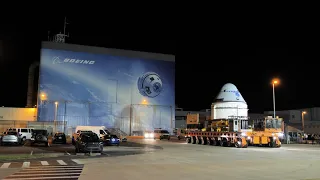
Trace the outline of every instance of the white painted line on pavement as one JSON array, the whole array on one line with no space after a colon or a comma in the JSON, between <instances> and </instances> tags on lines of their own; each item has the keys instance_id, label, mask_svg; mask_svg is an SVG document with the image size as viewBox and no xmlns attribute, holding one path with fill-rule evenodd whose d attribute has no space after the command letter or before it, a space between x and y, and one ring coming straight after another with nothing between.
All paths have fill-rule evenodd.
<instances>
[{"instance_id":1,"label":"white painted line on pavement","mask_svg":"<svg viewBox=\"0 0 320 180\"><path fill-rule=\"evenodd\" d=\"M46 161L41 161L41 165L42 165L46 166L50 164Z\"/></svg>"},{"instance_id":2,"label":"white painted line on pavement","mask_svg":"<svg viewBox=\"0 0 320 180\"><path fill-rule=\"evenodd\" d=\"M72 161L78 164L84 164L79 160L75 159L71 159Z\"/></svg>"},{"instance_id":3,"label":"white painted line on pavement","mask_svg":"<svg viewBox=\"0 0 320 180\"><path fill-rule=\"evenodd\" d=\"M62 160L57 160L57 162L61 165L68 165Z\"/></svg>"},{"instance_id":4,"label":"white painted line on pavement","mask_svg":"<svg viewBox=\"0 0 320 180\"><path fill-rule=\"evenodd\" d=\"M63 166L63 167L60 165L54 165L50 166L44 166L46 167L40 166L32 166L26 169L23 170L38 169L44 169L42 170L47 169L45 170L52 169L62 169L77 168L82 168L82 167L77 165L69 166Z\"/></svg>"},{"instance_id":5,"label":"white painted line on pavement","mask_svg":"<svg viewBox=\"0 0 320 180\"><path fill-rule=\"evenodd\" d=\"M44 168L27 168L23 170L25 171L15 173L18 174L23 174L27 172L51 172L66 171L71 172L69 171L77 172L82 170L83 168L84 167L70 168L46 168L42 167ZM48 167L50 166L46 166L44 167Z\"/></svg>"},{"instance_id":6,"label":"white painted line on pavement","mask_svg":"<svg viewBox=\"0 0 320 180\"><path fill-rule=\"evenodd\" d=\"M9 176L10 177L18 177L16 178L21 177L35 176L35 174L14 174ZM72 175L76 175L80 176L81 172L77 173L59 173L58 175L63 176ZM36 174L36 176L48 176L57 175L57 174L56 172L54 173L46 173Z\"/></svg>"},{"instance_id":7,"label":"white painted line on pavement","mask_svg":"<svg viewBox=\"0 0 320 180\"><path fill-rule=\"evenodd\" d=\"M8 168L9 167L11 163L3 163L3 164L0 168Z\"/></svg>"},{"instance_id":8,"label":"white painted line on pavement","mask_svg":"<svg viewBox=\"0 0 320 180\"><path fill-rule=\"evenodd\" d=\"M38 175L44 174L48 174L55 173L57 177L58 176L59 176L60 173L80 173L81 175L82 169L80 170L66 170L60 169L62 170L58 170L46 171L47 170L43 171L39 170L40 171L26 171L15 173L15 175L31 174Z\"/></svg>"},{"instance_id":9,"label":"white painted line on pavement","mask_svg":"<svg viewBox=\"0 0 320 180\"><path fill-rule=\"evenodd\" d=\"M13 178L3 179L4 180L42 180L51 179L49 180L58 179L75 179L80 177L78 176L58 176L54 177L37 177L25 178L11 179Z\"/></svg>"},{"instance_id":10,"label":"white painted line on pavement","mask_svg":"<svg viewBox=\"0 0 320 180\"><path fill-rule=\"evenodd\" d=\"M23 162L22 168L26 168L30 166L30 162Z\"/></svg>"}]
</instances>

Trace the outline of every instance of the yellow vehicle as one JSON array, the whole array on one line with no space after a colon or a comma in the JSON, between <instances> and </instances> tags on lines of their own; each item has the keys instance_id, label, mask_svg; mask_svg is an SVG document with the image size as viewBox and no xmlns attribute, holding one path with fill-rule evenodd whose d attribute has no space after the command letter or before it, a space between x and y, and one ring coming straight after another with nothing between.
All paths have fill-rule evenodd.
<instances>
[{"instance_id":1,"label":"yellow vehicle","mask_svg":"<svg viewBox=\"0 0 320 180\"><path fill-rule=\"evenodd\" d=\"M229 121L227 120L219 120L217 121L212 121L211 124L211 129L214 131L219 132L224 131L228 131L229 125Z\"/></svg>"},{"instance_id":2,"label":"yellow vehicle","mask_svg":"<svg viewBox=\"0 0 320 180\"><path fill-rule=\"evenodd\" d=\"M267 117L268 118L253 121L253 127L252 132L246 132L241 135L246 136L248 140L247 140L249 145L258 146L279 147L281 147L281 143L280 139L284 138L283 137L283 120L279 118L275 118Z\"/></svg>"}]
</instances>

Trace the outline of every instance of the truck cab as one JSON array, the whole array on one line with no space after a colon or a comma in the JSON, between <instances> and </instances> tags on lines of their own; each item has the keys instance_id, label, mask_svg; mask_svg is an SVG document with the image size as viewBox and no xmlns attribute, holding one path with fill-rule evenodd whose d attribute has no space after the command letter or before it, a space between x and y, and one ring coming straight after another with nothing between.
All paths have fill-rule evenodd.
<instances>
[{"instance_id":1,"label":"truck cab","mask_svg":"<svg viewBox=\"0 0 320 180\"><path fill-rule=\"evenodd\" d=\"M267 118L255 120L253 122L253 130L251 134L251 139L250 144L255 145L265 146L274 147L280 147L281 145L280 139L282 139L284 134L283 133L283 128L284 126L283 121L281 118L277 118L267 117Z\"/></svg>"}]
</instances>

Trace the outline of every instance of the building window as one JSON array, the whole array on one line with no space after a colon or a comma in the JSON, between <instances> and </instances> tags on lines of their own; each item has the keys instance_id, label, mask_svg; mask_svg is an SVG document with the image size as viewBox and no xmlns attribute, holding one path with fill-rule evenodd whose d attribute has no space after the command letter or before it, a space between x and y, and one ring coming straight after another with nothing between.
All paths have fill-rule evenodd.
<instances>
[{"instance_id":1,"label":"building window","mask_svg":"<svg viewBox=\"0 0 320 180\"><path fill-rule=\"evenodd\" d=\"M293 120L295 117L295 115L292 115Z\"/></svg>"}]
</instances>

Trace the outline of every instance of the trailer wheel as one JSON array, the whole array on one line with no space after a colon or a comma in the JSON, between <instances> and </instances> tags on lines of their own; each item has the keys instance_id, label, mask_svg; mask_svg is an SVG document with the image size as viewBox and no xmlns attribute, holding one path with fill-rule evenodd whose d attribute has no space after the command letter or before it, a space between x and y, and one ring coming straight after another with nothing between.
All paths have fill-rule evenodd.
<instances>
[{"instance_id":1,"label":"trailer wheel","mask_svg":"<svg viewBox=\"0 0 320 180\"><path fill-rule=\"evenodd\" d=\"M196 144L196 137L194 136L191 137L191 142L192 144Z\"/></svg>"},{"instance_id":2,"label":"trailer wheel","mask_svg":"<svg viewBox=\"0 0 320 180\"><path fill-rule=\"evenodd\" d=\"M241 145L238 140L235 144L236 149L237 148L241 148Z\"/></svg>"},{"instance_id":3,"label":"trailer wheel","mask_svg":"<svg viewBox=\"0 0 320 180\"><path fill-rule=\"evenodd\" d=\"M210 137L207 137L207 145L212 145L213 143L213 142Z\"/></svg>"},{"instance_id":4,"label":"trailer wheel","mask_svg":"<svg viewBox=\"0 0 320 180\"><path fill-rule=\"evenodd\" d=\"M276 143L273 139L273 137L270 137L270 142L268 144L269 147L274 148L276 145Z\"/></svg>"},{"instance_id":5,"label":"trailer wheel","mask_svg":"<svg viewBox=\"0 0 320 180\"><path fill-rule=\"evenodd\" d=\"M212 145L215 146L217 146L217 142L214 138L212 141Z\"/></svg>"},{"instance_id":6,"label":"trailer wheel","mask_svg":"<svg viewBox=\"0 0 320 180\"><path fill-rule=\"evenodd\" d=\"M222 148L224 145L224 144L223 140L221 140L220 139L219 144Z\"/></svg>"},{"instance_id":7,"label":"trailer wheel","mask_svg":"<svg viewBox=\"0 0 320 180\"><path fill-rule=\"evenodd\" d=\"M198 136L196 139L196 144L201 144L202 141L201 140Z\"/></svg>"},{"instance_id":8,"label":"trailer wheel","mask_svg":"<svg viewBox=\"0 0 320 180\"><path fill-rule=\"evenodd\" d=\"M206 145L207 143L207 138L206 137L202 137L201 139L201 143L202 145Z\"/></svg>"},{"instance_id":9,"label":"trailer wheel","mask_svg":"<svg viewBox=\"0 0 320 180\"><path fill-rule=\"evenodd\" d=\"M269 147L274 148L275 146L275 142L270 142L268 143Z\"/></svg>"},{"instance_id":10,"label":"trailer wheel","mask_svg":"<svg viewBox=\"0 0 320 180\"><path fill-rule=\"evenodd\" d=\"M227 141L226 144L227 147L231 147L231 145L232 145L230 141Z\"/></svg>"}]
</instances>

